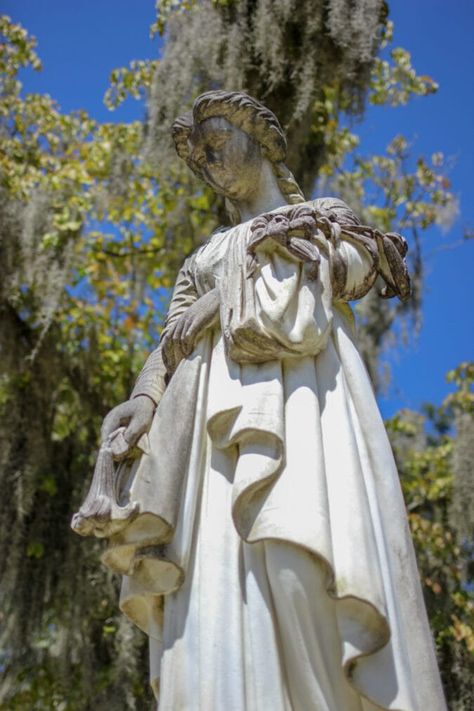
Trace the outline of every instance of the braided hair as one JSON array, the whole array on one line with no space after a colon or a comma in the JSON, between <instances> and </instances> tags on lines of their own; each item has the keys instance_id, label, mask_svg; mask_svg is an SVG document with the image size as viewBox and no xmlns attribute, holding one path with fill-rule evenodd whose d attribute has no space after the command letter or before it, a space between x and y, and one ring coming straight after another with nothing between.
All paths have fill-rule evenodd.
<instances>
[{"instance_id":1,"label":"braided hair","mask_svg":"<svg viewBox=\"0 0 474 711\"><path fill-rule=\"evenodd\" d=\"M289 204L305 203L305 198L297 182L285 163L287 145L285 135L275 114L255 99L243 92L227 92L220 89L203 93L194 101L192 110L177 118L172 125L172 133L177 153L190 167L199 176L199 168L191 163L188 139L194 125L208 118L215 117L223 118L252 137L259 143L263 156L269 160L280 190ZM241 220L238 210L230 200L226 199L226 208L232 222L236 224Z\"/></svg>"}]
</instances>

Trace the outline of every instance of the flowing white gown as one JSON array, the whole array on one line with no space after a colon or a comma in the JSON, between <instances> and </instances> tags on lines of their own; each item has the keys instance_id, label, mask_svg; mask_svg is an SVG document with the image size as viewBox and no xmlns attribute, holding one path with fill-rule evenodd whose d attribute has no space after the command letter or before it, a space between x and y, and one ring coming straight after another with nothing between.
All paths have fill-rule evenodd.
<instances>
[{"instance_id":1,"label":"flowing white gown","mask_svg":"<svg viewBox=\"0 0 474 711\"><path fill-rule=\"evenodd\" d=\"M159 351L154 355L156 366L145 368L134 390L161 399L149 435L150 451L122 474L122 500L139 501L141 514L126 529L111 540L103 562L124 575L121 608L150 636L152 682L162 711L367 711L382 709L402 711L443 711L445 706L424 605L397 472L368 376L355 344L350 311L345 301L368 290L376 277L372 255L360 244L342 237L336 251L346 266L344 293L333 294L334 254L321 252L318 278L282 249L260 251L258 272L250 277L246 261L250 222L215 234L186 261L179 275L167 322L167 328L198 298L217 286L221 293L221 326L206 330L190 357L181 362L162 395L164 384ZM265 359L265 340L278 342L281 358ZM255 355L255 342L261 343L261 352Z\"/></svg>"}]
</instances>

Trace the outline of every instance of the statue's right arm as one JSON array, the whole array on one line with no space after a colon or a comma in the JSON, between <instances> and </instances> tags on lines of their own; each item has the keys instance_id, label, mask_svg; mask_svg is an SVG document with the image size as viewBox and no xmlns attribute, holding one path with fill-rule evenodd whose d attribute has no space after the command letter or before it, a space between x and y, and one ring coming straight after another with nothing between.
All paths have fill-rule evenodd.
<instances>
[{"instance_id":1,"label":"statue's right arm","mask_svg":"<svg viewBox=\"0 0 474 711\"><path fill-rule=\"evenodd\" d=\"M151 353L138 377L131 394L130 399L113 408L104 419L101 432L103 441L120 426L125 426L124 438L131 447L137 442L141 435L149 430L152 422L154 413L160 401L166 386L166 375L167 371L162 356L162 342L158 347ZM191 269L192 257L189 257L184 263L178 275L172 297L163 333L166 333L177 320L198 298L195 287Z\"/></svg>"}]
</instances>

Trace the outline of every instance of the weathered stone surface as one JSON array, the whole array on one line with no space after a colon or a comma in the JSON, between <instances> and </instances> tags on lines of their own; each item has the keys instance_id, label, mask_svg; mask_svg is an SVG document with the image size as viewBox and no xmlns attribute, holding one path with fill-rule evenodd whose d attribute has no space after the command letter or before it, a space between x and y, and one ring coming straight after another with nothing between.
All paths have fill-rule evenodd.
<instances>
[{"instance_id":1,"label":"weathered stone surface","mask_svg":"<svg viewBox=\"0 0 474 711\"><path fill-rule=\"evenodd\" d=\"M255 711L323 708L332 711L372 711L376 708L404 711L441 711L445 708L395 464L364 365L357 350L349 301L367 294L380 276L385 283L381 296L409 297L409 279L404 260L407 245L400 235L383 233L361 223L346 204L335 198L306 201L285 163L286 141L275 115L246 94L216 91L198 97L192 113L175 121L173 134L179 155L225 199L234 226L217 231L185 261L177 279L161 342L140 373L130 400L114 409L104 421L104 438L90 494L72 525L79 533L110 538L102 562L123 576L121 609L150 636L151 678L162 711L228 709ZM133 460L137 440L142 454ZM115 472L112 460L122 460Z\"/></svg>"}]
</instances>

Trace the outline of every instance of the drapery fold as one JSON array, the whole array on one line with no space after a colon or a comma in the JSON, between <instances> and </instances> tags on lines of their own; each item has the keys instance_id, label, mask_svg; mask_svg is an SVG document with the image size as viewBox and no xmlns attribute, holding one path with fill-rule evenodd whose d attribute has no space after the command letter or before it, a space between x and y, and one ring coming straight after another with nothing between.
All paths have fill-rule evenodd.
<instances>
[{"instance_id":1,"label":"drapery fold","mask_svg":"<svg viewBox=\"0 0 474 711\"><path fill-rule=\"evenodd\" d=\"M273 250L257 249L258 261L254 268L249 268L248 244L251 226L247 225L230 232L225 272L220 282L221 302L221 324L228 354L235 362L255 364L288 357L298 357L317 354L324 348L331 330L332 316L332 292L329 261L325 259L320 262L316 279L311 264L299 261L277 244Z\"/></svg>"},{"instance_id":2,"label":"drapery fold","mask_svg":"<svg viewBox=\"0 0 474 711\"><path fill-rule=\"evenodd\" d=\"M200 492L208 468L206 438L210 438L217 448L228 452L235 464L232 495L232 516L242 541L281 540L312 553L324 568L327 593L335 599L345 673L359 693L386 710L417 711L444 709L410 538L405 519L402 496L386 435L375 411L368 408L366 387L359 386L364 370L343 318L336 315L335 335L319 357L249 367L228 360L220 334L203 338L190 361L182 361L177 379L199 391L193 427L188 433L186 450L180 452L187 476L179 483L180 469L173 454L162 453L160 464L179 489L182 500L168 524L174 535L164 532L145 575L140 560L131 576L125 578L121 608L152 637L160 638L159 596L177 590L182 583L192 550ZM168 435L164 421L156 420L150 434L150 449L155 451ZM161 406L165 418L179 416L179 401L171 397ZM157 492L154 514L161 519L163 498ZM141 500L144 511L151 508L151 499ZM141 472L138 466L134 481L137 488ZM139 494L136 488L130 492L135 501ZM142 547L136 544L136 556Z\"/></svg>"},{"instance_id":3,"label":"drapery fold","mask_svg":"<svg viewBox=\"0 0 474 711\"><path fill-rule=\"evenodd\" d=\"M249 225L233 228L218 282L223 293L222 328L204 334L189 357L181 362L163 395L149 434L150 452L121 473L121 501L139 501L141 513L129 527L112 539L103 559L109 567L125 575L120 606L153 640L155 676L162 658L162 595L169 595L182 616L163 642L172 658L172 636L181 655L184 644L195 645L181 630L187 614L193 624L214 609L225 610L225 576L211 589L216 601L209 600L209 612L196 606L190 586L204 584L198 577L199 557L212 548L204 494L221 476L231 489L228 516L238 535L235 543L251 570L252 549L257 557L263 555L261 545L271 541L293 547L295 557L309 555L321 571L325 593L334 602L341 670L359 696L362 711L378 708L394 711L444 711L444 704L398 477L385 430L344 309L333 305L328 257L322 255L318 281L306 279L305 267L279 252L261 259L259 276L249 279L244 258ZM348 284L365 278L371 267L367 253L346 243L347 274ZM233 626L232 652L241 665L249 645L249 625ZM279 687L265 697L266 708L289 709L286 691ZM205 666L213 661L205 644L186 651L186 658L197 654L196 664ZM205 531L203 548L195 549L199 530ZM242 616L251 615L251 602L242 601ZM216 640L228 630L212 623ZM268 645L279 644L274 632L268 632ZM212 506L228 506L224 497L212 501ZM280 358L266 351L276 342ZM257 342L259 359L251 359ZM213 584L206 578L205 590Z\"/></svg>"}]
</instances>

